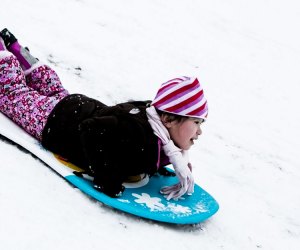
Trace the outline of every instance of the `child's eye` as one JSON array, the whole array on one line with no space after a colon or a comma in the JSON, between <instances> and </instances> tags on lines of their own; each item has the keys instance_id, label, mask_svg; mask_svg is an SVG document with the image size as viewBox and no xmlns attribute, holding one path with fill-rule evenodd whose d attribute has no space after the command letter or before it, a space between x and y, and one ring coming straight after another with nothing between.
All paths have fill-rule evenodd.
<instances>
[{"instance_id":1,"label":"child's eye","mask_svg":"<svg viewBox=\"0 0 300 250\"><path fill-rule=\"evenodd\" d=\"M198 125L202 124L204 121L203 119L199 120L195 120L195 123Z\"/></svg>"}]
</instances>

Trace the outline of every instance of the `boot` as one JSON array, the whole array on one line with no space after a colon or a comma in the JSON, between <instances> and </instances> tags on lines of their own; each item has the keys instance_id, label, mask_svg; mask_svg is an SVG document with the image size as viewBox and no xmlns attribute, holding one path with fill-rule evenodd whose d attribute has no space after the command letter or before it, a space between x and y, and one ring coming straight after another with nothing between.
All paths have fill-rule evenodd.
<instances>
[{"instance_id":1,"label":"boot","mask_svg":"<svg viewBox=\"0 0 300 250\"><path fill-rule=\"evenodd\" d=\"M0 37L0 51L5 51L6 49L3 39Z\"/></svg>"},{"instance_id":2,"label":"boot","mask_svg":"<svg viewBox=\"0 0 300 250\"><path fill-rule=\"evenodd\" d=\"M33 57L27 49L21 46L16 38L9 30L5 28L0 32L0 36L1 36L4 42L6 47L10 52L14 54L20 63L23 70L27 70L31 68L31 66L35 64L38 60L37 58Z\"/></svg>"},{"instance_id":3,"label":"boot","mask_svg":"<svg viewBox=\"0 0 300 250\"><path fill-rule=\"evenodd\" d=\"M9 32L7 28L3 29L0 33L0 37L1 36L5 44L6 48L9 48L12 44L16 42L17 40L13 34Z\"/></svg>"}]
</instances>

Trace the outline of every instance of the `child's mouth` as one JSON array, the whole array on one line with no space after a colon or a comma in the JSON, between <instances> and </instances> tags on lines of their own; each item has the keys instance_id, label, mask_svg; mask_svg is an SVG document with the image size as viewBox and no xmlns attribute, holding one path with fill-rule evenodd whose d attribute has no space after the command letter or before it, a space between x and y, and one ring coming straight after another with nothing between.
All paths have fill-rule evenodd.
<instances>
[{"instance_id":1,"label":"child's mouth","mask_svg":"<svg viewBox=\"0 0 300 250\"><path fill-rule=\"evenodd\" d=\"M195 142L195 140L199 139L198 138L198 137L196 138L191 138L190 140L193 145Z\"/></svg>"}]
</instances>

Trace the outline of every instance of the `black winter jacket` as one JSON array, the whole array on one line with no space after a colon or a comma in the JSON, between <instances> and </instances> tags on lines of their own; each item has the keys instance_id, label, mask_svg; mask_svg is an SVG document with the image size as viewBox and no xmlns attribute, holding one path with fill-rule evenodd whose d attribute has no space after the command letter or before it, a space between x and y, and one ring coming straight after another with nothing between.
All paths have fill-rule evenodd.
<instances>
[{"instance_id":1,"label":"black winter jacket","mask_svg":"<svg viewBox=\"0 0 300 250\"><path fill-rule=\"evenodd\" d=\"M127 177L144 173L152 175L157 171L157 165L159 154L158 137L155 136L151 127L148 122L145 110L148 102L129 102L112 106L108 106L94 99L78 94L74 94L66 97L58 103L51 113L42 134L42 145L49 150L65 158L79 167L87 171L94 176L94 184L100 187L106 193L112 196L122 190L122 183Z\"/></svg>"}]
</instances>

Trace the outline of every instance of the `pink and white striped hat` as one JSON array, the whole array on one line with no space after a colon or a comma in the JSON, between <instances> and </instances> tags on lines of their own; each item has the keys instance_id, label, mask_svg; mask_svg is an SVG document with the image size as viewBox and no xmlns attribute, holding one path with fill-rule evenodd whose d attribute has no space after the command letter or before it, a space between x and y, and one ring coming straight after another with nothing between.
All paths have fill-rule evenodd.
<instances>
[{"instance_id":1,"label":"pink and white striped hat","mask_svg":"<svg viewBox=\"0 0 300 250\"><path fill-rule=\"evenodd\" d=\"M199 118L206 120L208 114L208 110L207 101L204 96L203 89L200 84L197 78L193 77L188 77L184 76L182 77L176 78L168 81L162 84L156 96L150 105L152 105L159 110L170 113L183 116Z\"/></svg>"}]
</instances>

